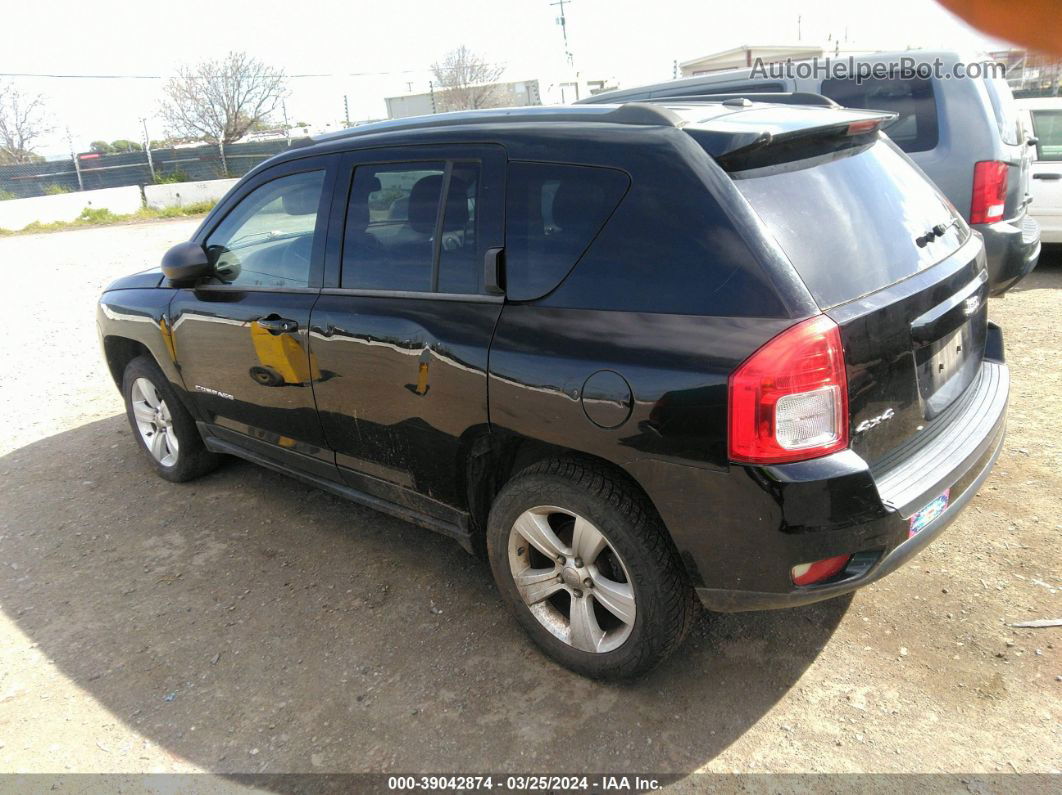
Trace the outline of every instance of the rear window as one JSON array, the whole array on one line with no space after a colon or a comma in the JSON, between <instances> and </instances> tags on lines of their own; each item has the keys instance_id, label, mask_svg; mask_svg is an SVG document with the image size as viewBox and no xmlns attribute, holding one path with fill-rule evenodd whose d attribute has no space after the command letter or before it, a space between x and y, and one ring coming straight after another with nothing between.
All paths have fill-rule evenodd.
<instances>
[{"instance_id":1,"label":"rear window","mask_svg":"<svg viewBox=\"0 0 1062 795\"><path fill-rule=\"evenodd\" d=\"M1035 137L1039 140L1036 146L1037 152L1037 161L1062 161L1062 110L1032 111L1032 115Z\"/></svg>"},{"instance_id":2,"label":"rear window","mask_svg":"<svg viewBox=\"0 0 1062 795\"><path fill-rule=\"evenodd\" d=\"M510 165L507 189L505 258L506 294L512 300L528 300L540 297L551 291L563 280L618 205L629 185L629 177L623 172L613 169L542 163L516 162Z\"/></svg>"},{"instance_id":3,"label":"rear window","mask_svg":"<svg viewBox=\"0 0 1062 795\"><path fill-rule=\"evenodd\" d=\"M825 309L875 291L923 270L952 253L962 240L964 225L952 206L919 171L887 141L880 140L870 145L808 160L731 174L736 184L776 238L821 308ZM939 223L948 225L944 235L921 247L915 241Z\"/></svg>"},{"instance_id":4,"label":"rear window","mask_svg":"<svg viewBox=\"0 0 1062 795\"><path fill-rule=\"evenodd\" d=\"M827 79L822 82L821 93L844 106L852 108L890 111L898 114L897 118L882 128L899 147L906 152L928 151L936 147L938 140L937 108L931 80L921 79L904 80L898 79L867 79L859 83L853 79Z\"/></svg>"}]
</instances>

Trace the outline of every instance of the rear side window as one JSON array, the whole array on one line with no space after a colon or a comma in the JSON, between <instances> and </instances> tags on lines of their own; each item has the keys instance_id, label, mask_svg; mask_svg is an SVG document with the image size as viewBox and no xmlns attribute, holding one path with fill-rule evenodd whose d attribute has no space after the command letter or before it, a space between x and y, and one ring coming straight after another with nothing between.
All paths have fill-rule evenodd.
<instances>
[{"instance_id":1,"label":"rear side window","mask_svg":"<svg viewBox=\"0 0 1062 795\"><path fill-rule=\"evenodd\" d=\"M922 79L903 80L899 79L866 79L859 83L853 79L830 79L822 81L821 93L846 107L896 112L899 117L882 128L904 152L928 151L935 148L938 142L938 116L932 81Z\"/></svg>"},{"instance_id":2,"label":"rear side window","mask_svg":"<svg viewBox=\"0 0 1062 795\"><path fill-rule=\"evenodd\" d=\"M629 186L629 178L625 173L613 169L541 163L515 162L510 165L507 186L505 256L506 293L512 300L530 300L545 295L560 283L590 244L619 203Z\"/></svg>"},{"instance_id":3,"label":"rear side window","mask_svg":"<svg viewBox=\"0 0 1062 795\"><path fill-rule=\"evenodd\" d=\"M1062 161L1062 110L1032 111L1032 117L1035 136L1038 140L1037 147L1037 161Z\"/></svg>"},{"instance_id":4,"label":"rear side window","mask_svg":"<svg viewBox=\"0 0 1062 795\"><path fill-rule=\"evenodd\" d=\"M870 146L807 161L798 169L793 164L734 173L735 184L766 224L823 310L881 289L933 265L956 250L966 234L964 223L936 188L887 141L880 140ZM947 227L943 235L921 246L915 241L939 223Z\"/></svg>"},{"instance_id":5,"label":"rear side window","mask_svg":"<svg viewBox=\"0 0 1062 795\"><path fill-rule=\"evenodd\" d=\"M1007 145L1017 145L1021 139L1021 134L1018 110L1011 89L1004 79L996 77L987 77L985 83L1001 138Z\"/></svg>"}]
</instances>

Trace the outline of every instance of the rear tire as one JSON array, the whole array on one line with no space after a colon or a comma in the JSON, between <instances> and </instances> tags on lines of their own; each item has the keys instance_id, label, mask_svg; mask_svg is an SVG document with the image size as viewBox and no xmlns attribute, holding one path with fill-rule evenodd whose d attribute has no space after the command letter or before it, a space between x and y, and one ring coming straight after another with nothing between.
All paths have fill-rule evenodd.
<instances>
[{"instance_id":1,"label":"rear tire","mask_svg":"<svg viewBox=\"0 0 1062 795\"><path fill-rule=\"evenodd\" d=\"M221 457L207 450L191 416L180 401L157 364L149 356L140 356L130 361L124 372L122 389L128 419L135 439L158 475L171 482L184 482L208 473L217 467Z\"/></svg>"},{"instance_id":2,"label":"rear tire","mask_svg":"<svg viewBox=\"0 0 1062 795\"><path fill-rule=\"evenodd\" d=\"M638 490L595 463L574 459L557 459L538 463L516 475L497 496L488 518L487 549L496 584L521 626L548 655L566 667L590 678L620 679L638 676L660 663L680 645L700 611L696 597L664 527Z\"/></svg>"}]
</instances>

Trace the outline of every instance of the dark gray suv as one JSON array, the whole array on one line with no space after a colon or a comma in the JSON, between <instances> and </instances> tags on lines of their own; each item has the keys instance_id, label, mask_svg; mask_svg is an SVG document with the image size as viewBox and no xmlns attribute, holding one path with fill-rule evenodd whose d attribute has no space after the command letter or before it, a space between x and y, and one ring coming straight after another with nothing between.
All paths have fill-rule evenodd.
<instances>
[{"instance_id":1,"label":"dark gray suv","mask_svg":"<svg viewBox=\"0 0 1062 795\"><path fill-rule=\"evenodd\" d=\"M1039 224L1028 214L1031 150L1021 129L1012 93L1004 80L997 77L951 78L965 61L954 52L912 51L843 58L846 66L869 66L902 63L939 64L941 76L855 79L762 77L751 68L726 71L595 95L583 103L613 103L736 93L805 92L821 94L849 108L876 109L897 113L897 118L882 129L930 177L970 224L984 237L992 295L1002 294L1034 269L1041 249ZM826 73L829 60L819 64Z\"/></svg>"}]
</instances>

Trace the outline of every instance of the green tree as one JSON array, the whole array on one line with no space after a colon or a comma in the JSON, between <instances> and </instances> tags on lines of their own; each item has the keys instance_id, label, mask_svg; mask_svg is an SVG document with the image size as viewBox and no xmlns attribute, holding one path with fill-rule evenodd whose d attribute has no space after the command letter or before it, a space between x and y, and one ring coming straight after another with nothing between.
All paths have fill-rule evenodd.
<instances>
[{"instance_id":1,"label":"green tree","mask_svg":"<svg viewBox=\"0 0 1062 795\"><path fill-rule=\"evenodd\" d=\"M117 139L119 140L112 141L110 145L115 152L135 152L142 151L142 146L137 142L125 139Z\"/></svg>"},{"instance_id":2,"label":"green tree","mask_svg":"<svg viewBox=\"0 0 1062 795\"><path fill-rule=\"evenodd\" d=\"M114 147L108 142L101 140L91 142L89 151L100 154L110 154L114 152Z\"/></svg>"}]
</instances>

